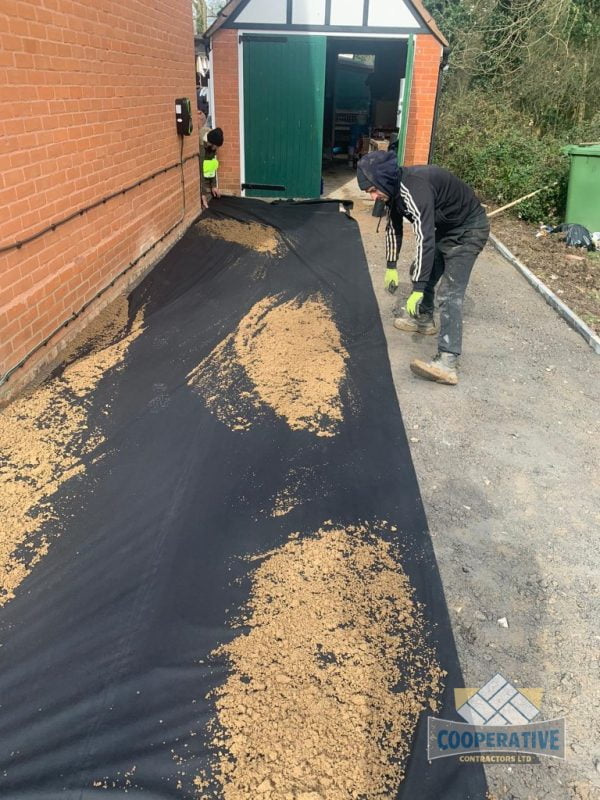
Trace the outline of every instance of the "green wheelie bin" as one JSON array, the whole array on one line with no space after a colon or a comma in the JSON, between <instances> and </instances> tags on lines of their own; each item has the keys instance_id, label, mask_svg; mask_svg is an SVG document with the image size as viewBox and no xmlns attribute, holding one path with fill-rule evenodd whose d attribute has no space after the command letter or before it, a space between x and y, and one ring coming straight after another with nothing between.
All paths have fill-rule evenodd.
<instances>
[{"instance_id":1,"label":"green wheelie bin","mask_svg":"<svg viewBox=\"0 0 600 800\"><path fill-rule=\"evenodd\" d=\"M600 231L600 143L591 145L572 145L562 148L562 151L570 156L570 169L567 200L566 223L577 223L584 226L592 233Z\"/></svg>"}]
</instances>

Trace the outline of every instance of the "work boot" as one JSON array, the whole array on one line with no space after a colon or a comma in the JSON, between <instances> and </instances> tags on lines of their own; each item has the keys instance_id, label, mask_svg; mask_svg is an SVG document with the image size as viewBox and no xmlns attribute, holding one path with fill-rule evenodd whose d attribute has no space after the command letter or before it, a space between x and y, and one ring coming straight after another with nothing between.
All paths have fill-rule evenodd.
<instances>
[{"instance_id":1,"label":"work boot","mask_svg":"<svg viewBox=\"0 0 600 800\"><path fill-rule=\"evenodd\" d=\"M445 352L439 352L428 362L416 359L410 363L410 369L417 376L443 384L454 385L458 383L457 367L458 361L458 356L454 354Z\"/></svg>"},{"instance_id":2,"label":"work boot","mask_svg":"<svg viewBox=\"0 0 600 800\"><path fill-rule=\"evenodd\" d=\"M437 331L437 327L432 313L421 313L415 318L411 317L404 309L400 309L400 316L396 317L393 324L396 329L407 332L417 333L425 335L434 335Z\"/></svg>"}]
</instances>

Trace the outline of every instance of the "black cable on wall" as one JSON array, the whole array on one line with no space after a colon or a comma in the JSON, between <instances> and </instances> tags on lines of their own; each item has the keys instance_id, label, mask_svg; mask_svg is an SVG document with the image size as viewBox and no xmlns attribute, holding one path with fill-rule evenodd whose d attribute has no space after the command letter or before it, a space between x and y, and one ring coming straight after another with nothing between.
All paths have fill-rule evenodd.
<instances>
[{"instance_id":1,"label":"black cable on wall","mask_svg":"<svg viewBox=\"0 0 600 800\"><path fill-rule=\"evenodd\" d=\"M163 241L184 221L186 213L185 180L184 165L189 161L199 157L199 151L183 159L183 137L181 137L180 159L177 163L170 165L91 204L50 225L34 234L19 241L0 247L0 253L18 249L78 217L118 196L123 195L135 188L149 181L178 167L181 171L182 201L182 212L180 218L158 239L131 262L119 273L82 305L78 311L74 312L41 341L30 350L19 362L5 372L0 378L0 387L4 385L17 370L23 367L32 356L48 344L55 335L76 319L96 300L112 287L122 277L133 268L149 253Z\"/></svg>"},{"instance_id":2,"label":"black cable on wall","mask_svg":"<svg viewBox=\"0 0 600 800\"><path fill-rule=\"evenodd\" d=\"M199 153L197 152L181 160L161 169L135 182L99 199L91 204L82 208L55 222L51 223L42 229L20 240L0 246L0 254L21 248L25 245L62 226L72 220L98 207L119 196L123 195L165 173L182 166L190 160L194 158L199 158ZM183 151L183 143L181 149Z\"/></svg>"}]
</instances>

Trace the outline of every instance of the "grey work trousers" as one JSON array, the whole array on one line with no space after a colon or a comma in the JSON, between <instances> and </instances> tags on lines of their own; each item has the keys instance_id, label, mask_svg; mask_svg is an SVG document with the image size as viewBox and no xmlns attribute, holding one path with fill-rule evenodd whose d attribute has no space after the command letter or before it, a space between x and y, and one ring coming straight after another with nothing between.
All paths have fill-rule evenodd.
<instances>
[{"instance_id":1,"label":"grey work trousers","mask_svg":"<svg viewBox=\"0 0 600 800\"><path fill-rule=\"evenodd\" d=\"M464 297L471 272L477 257L485 245L489 236L489 224L481 214L476 220L477 227L465 227L441 233L436 239L434 265L419 308L420 314L433 314L435 291L438 284L437 294L440 316L438 347L439 351L460 355L462 347L462 310Z\"/></svg>"}]
</instances>

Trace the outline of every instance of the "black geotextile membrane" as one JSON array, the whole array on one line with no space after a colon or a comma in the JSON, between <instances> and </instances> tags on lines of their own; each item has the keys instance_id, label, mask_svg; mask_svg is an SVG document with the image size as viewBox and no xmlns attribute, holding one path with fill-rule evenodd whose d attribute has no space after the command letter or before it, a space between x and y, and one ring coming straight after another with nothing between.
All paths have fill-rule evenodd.
<instances>
[{"instance_id":1,"label":"black geotextile membrane","mask_svg":"<svg viewBox=\"0 0 600 800\"><path fill-rule=\"evenodd\" d=\"M130 296L130 318L143 307L146 330L129 346L124 369L109 370L96 389L88 426L99 425L107 441L87 462L85 474L66 483L54 499L62 519L61 534L0 613L0 797L42 800L142 794L147 798L196 797L192 779L208 765L206 727L215 709L204 696L227 677L227 664L208 658L215 647L233 637L230 620L248 598L248 563L240 557L283 545L293 531L313 533L328 519L343 527L365 520L387 520L402 547L402 564L424 609L439 662L448 673L440 716L453 716L453 687L464 687L444 597L391 374L384 335L357 225L336 203L274 203L226 198L213 202L208 217L260 222L278 229L287 246L282 257L272 259L231 242L206 236L194 225ZM349 355L348 376L355 401L334 437L318 437L308 431L292 431L284 419L268 413L247 431L233 431L216 418L187 384L186 375L228 335L256 302L268 296L307 297L317 291L327 300ZM426 755L426 716L423 711L398 799L407 800L484 800L487 791L482 768L449 758L428 763ZM283 517L264 514L292 467L307 468L299 504Z\"/></svg>"}]
</instances>

